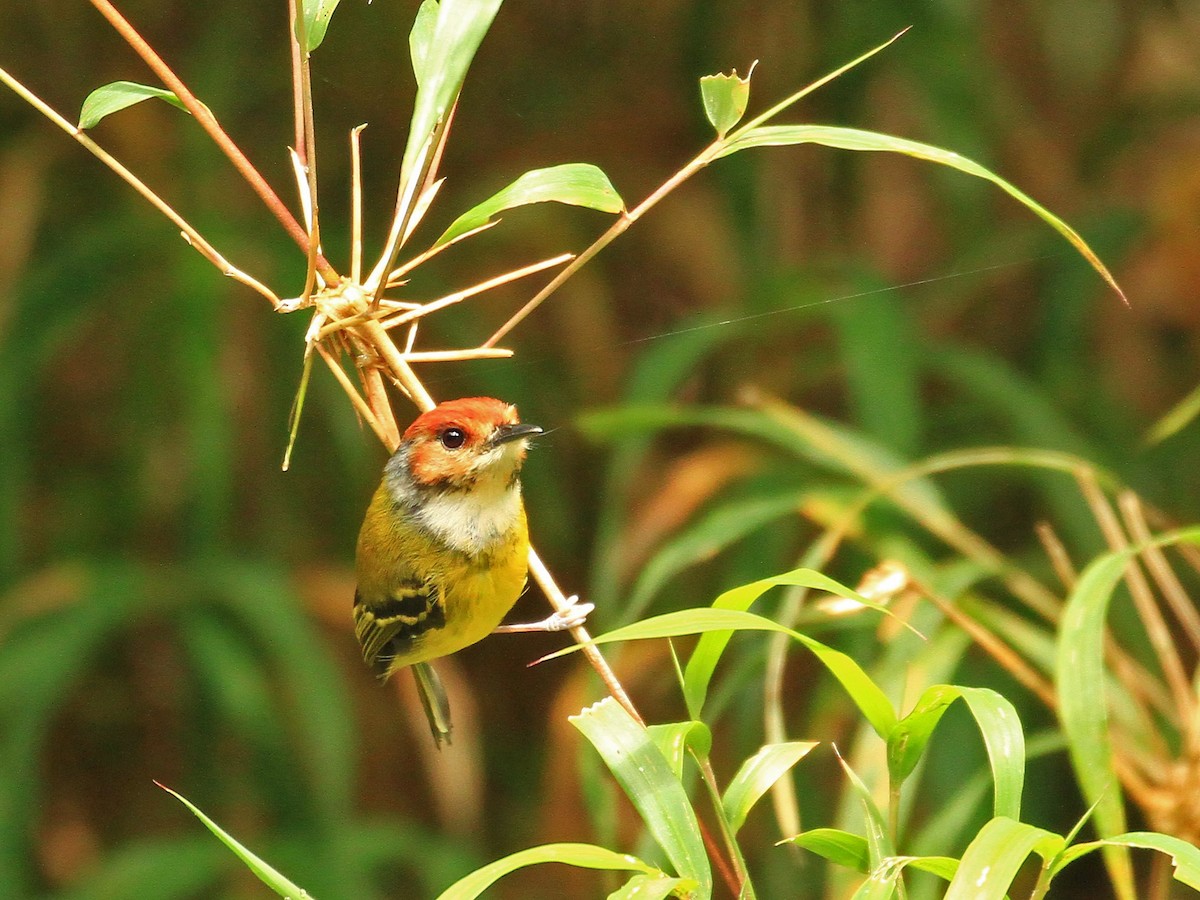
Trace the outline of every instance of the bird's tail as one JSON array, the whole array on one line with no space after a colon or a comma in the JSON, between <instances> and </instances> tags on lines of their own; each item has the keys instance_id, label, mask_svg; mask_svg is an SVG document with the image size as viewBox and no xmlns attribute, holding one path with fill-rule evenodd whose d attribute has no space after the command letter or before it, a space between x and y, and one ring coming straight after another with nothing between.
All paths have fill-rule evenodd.
<instances>
[{"instance_id":1,"label":"bird's tail","mask_svg":"<svg viewBox=\"0 0 1200 900\"><path fill-rule=\"evenodd\" d=\"M440 679L436 672L428 662L415 663L412 668L421 701L435 742L440 749L443 742L449 743L451 738L451 721L448 697Z\"/></svg>"}]
</instances>

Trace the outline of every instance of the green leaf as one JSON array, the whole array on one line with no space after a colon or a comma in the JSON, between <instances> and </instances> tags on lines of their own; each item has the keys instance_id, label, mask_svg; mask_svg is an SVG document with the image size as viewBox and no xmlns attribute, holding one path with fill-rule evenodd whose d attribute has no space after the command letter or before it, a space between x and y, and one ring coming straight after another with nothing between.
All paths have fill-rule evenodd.
<instances>
[{"instance_id":1,"label":"green leaf","mask_svg":"<svg viewBox=\"0 0 1200 900\"><path fill-rule=\"evenodd\" d=\"M707 725L699 721L685 721L685 722L651 725L647 727L647 731L654 743L667 761L677 778L682 778L684 756L689 748L701 758L707 757L712 747L712 735Z\"/></svg>"},{"instance_id":2,"label":"green leaf","mask_svg":"<svg viewBox=\"0 0 1200 900\"><path fill-rule=\"evenodd\" d=\"M1052 857L1061 847L1062 839L1048 831L1003 817L990 820L968 845L943 900L1003 900L1015 876L1030 854L1035 851L1044 858Z\"/></svg>"},{"instance_id":3,"label":"green leaf","mask_svg":"<svg viewBox=\"0 0 1200 900\"><path fill-rule=\"evenodd\" d=\"M869 865L872 871L878 870L885 859L895 855L894 847L884 815L876 802L870 789L839 753L838 761L850 782L851 787L863 809L866 832L866 844Z\"/></svg>"},{"instance_id":4,"label":"green leaf","mask_svg":"<svg viewBox=\"0 0 1200 900\"><path fill-rule=\"evenodd\" d=\"M1117 846L1156 850L1172 857L1174 880L1200 891L1200 849L1188 842L1174 836L1153 832L1130 832L1099 841L1075 845L1063 851L1053 868L1054 874L1075 860L1103 846Z\"/></svg>"},{"instance_id":5,"label":"green leaf","mask_svg":"<svg viewBox=\"0 0 1200 900\"><path fill-rule=\"evenodd\" d=\"M170 788L155 782L160 787L179 800L223 843L263 882L282 896L294 899L308 896L305 892L268 864L247 849L222 829L197 807L184 797Z\"/></svg>"},{"instance_id":6,"label":"green leaf","mask_svg":"<svg viewBox=\"0 0 1200 900\"><path fill-rule=\"evenodd\" d=\"M884 738L896 722L895 712L886 697L849 657L795 632L782 629L813 651L843 684L876 730ZM814 570L804 568L732 589L721 594L713 604L713 610L723 609L741 611L747 610L761 595L774 586L802 586L855 600L875 609L881 608L850 589ZM733 632L716 632L702 636L689 660L685 672L685 698L691 717L699 720L713 672ZM782 628L772 623L773 628Z\"/></svg>"},{"instance_id":7,"label":"green leaf","mask_svg":"<svg viewBox=\"0 0 1200 900\"><path fill-rule=\"evenodd\" d=\"M700 79L700 87L706 116L715 129L719 138L724 138L725 134L741 120L748 104L750 80L754 66L745 78L738 76L735 69L729 74L706 75Z\"/></svg>"},{"instance_id":8,"label":"green leaf","mask_svg":"<svg viewBox=\"0 0 1200 900\"><path fill-rule=\"evenodd\" d=\"M1146 443L1151 445L1159 443L1174 435L1188 425L1200 415L1200 385L1198 385L1167 413L1152 426L1146 437Z\"/></svg>"},{"instance_id":9,"label":"green leaf","mask_svg":"<svg viewBox=\"0 0 1200 900\"><path fill-rule=\"evenodd\" d=\"M439 7L437 0L424 0L419 8L409 35L410 56L415 79L419 87L423 83L425 66L430 54L434 31L438 15Z\"/></svg>"},{"instance_id":10,"label":"green leaf","mask_svg":"<svg viewBox=\"0 0 1200 900\"><path fill-rule=\"evenodd\" d=\"M634 870L649 876L662 876L661 872L634 856L615 852L595 845L579 843L555 843L530 848L512 854L482 867L456 882L439 895L438 900L474 900L503 876L524 867L545 863L560 863L583 868L607 870Z\"/></svg>"},{"instance_id":11,"label":"green leaf","mask_svg":"<svg viewBox=\"0 0 1200 900\"><path fill-rule=\"evenodd\" d=\"M1122 793L1116 776L1109 728L1103 653L1106 614L1113 590L1123 575L1132 554L1125 552L1101 556L1083 571L1067 601L1060 625L1055 666L1055 680L1060 702L1059 716L1066 734L1073 766L1085 799L1095 805L1095 824L1101 838L1125 831L1125 817ZM1105 851L1105 859L1119 896L1134 897L1132 868L1127 851L1115 849Z\"/></svg>"},{"instance_id":12,"label":"green leaf","mask_svg":"<svg viewBox=\"0 0 1200 900\"><path fill-rule=\"evenodd\" d=\"M157 98L165 101L186 112L186 108L173 91L127 81L117 81L97 88L88 95L82 105L78 127L85 130L93 127L107 116L148 99Z\"/></svg>"},{"instance_id":13,"label":"green leaf","mask_svg":"<svg viewBox=\"0 0 1200 900\"><path fill-rule=\"evenodd\" d=\"M891 777L896 787L913 771L942 715L951 703L960 698L966 702L980 729L988 752L995 792L994 814L1019 820L1025 763L1024 736L1016 710L1008 700L990 689L961 687L952 685L934 685L924 691L911 712L902 719L888 738L888 764Z\"/></svg>"},{"instance_id":14,"label":"green leaf","mask_svg":"<svg viewBox=\"0 0 1200 900\"><path fill-rule=\"evenodd\" d=\"M722 801L723 810L731 833L736 834L741 828L754 804L774 785L777 780L820 742L805 741L764 745L755 755L745 761L726 789Z\"/></svg>"},{"instance_id":15,"label":"green leaf","mask_svg":"<svg viewBox=\"0 0 1200 900\"><path fill-rule=\"evenodd\" d=\"M859 835L837 829L827 828L816 828L794 836L790 841L836 864L865 874L870 871L869 853L866 839Z\"/></svg>"},{"instance_id":16,"label":"green leaf","mask_svg":"<svg viewBox=\"0 0 1200 900\"><path fill-rule=\"evenodd\" d=\"M646 731L613 698L606 698L568 719L594 746L642 818L651 834L680 876L695 880L698 885L696 893L698 900L708 900L712 891L712 876L696 816L684 788Z\"/></svg>"},{"instance_id":17,"label":"green leaf","mask_svg":"<svg viewBox=\"0 0 1200 900\"><path fill-rule=\"evenodd\" d=\"M787 634L810 650L839 681L878 734L884 738L896 724L896 715L887 698L864 671L848 655L763 617L738 610L711 608L701 608L668 613L620 628L593 638L591 644L602 644L622 641L674 637L708 632L765 631ZM582 645L573 645L543 657L541 662L579 651Z\"/></svg>"},{"instance_id":18,"label":"green leaf","mask_svg":"<svg viewBox=\"0 0 1200 900\"><path fill-rule=\"evenodd\" d=\"M593 165L584 163L571 163L526 172L505 188L460 216L435 242L435 246L446 243L465 233L485 225L499 212L519 206L547 202L555 202L584 207L610 213L619 213L625 208L623 202L602 170Z\"/></svg>"},{"instance_id":19,"label":"green leaf","mask_svg":"<svg viewBox=\"0 0 1200 900\"><path fill-rule=\"evenodd\" d=\"M726 156L738 151L755 147L817 144L845 150L894 152L943 165L991 182L1018 201L1057 231L1083 256L1125 302L1125 296L1112 274L1077 232L1063 221L1013 185L984 167L956 153L923 143L885 134L846 127L818 125L774 125L744 129L729 140L715 158Z\"/></svg>"},{"instance_id":20,"label":"green leaf","mask_svg":"<svg viewBox=\"0 0 1200 900\"><path fill-rule=\"evenodd\" d=\"M607 900L661 900L670 896L687 897L695 887L695 882L689 879L677 878L661 874L657 875L637 874L616 891L608 895Z\"/></svg>"},{"instance_id":21,"label":"green leaf","mask_svg":"<svg viewBox=\"0 0 1200 900\"><path fill-rule=\"evenodd\" d=\"M414 188L412 181L422 170L426 155L432 152L432 138L437 127L446 120L456 100L470 65L499 8L501 0L444 0L436 6L436 16L423 6L418 15L414 29L420 31L415 41L424 49L421 60L414 59L414 69L417 73L418 88L401 167L401 196L411 195Z\"/></svg>"},{"instance_id":22,"label":"green leaf","mask_svg":"<svg viewBox=\"0 0 1200 900\"><path fill-rule=\"evenodd\" d=\"M313 52L323 41L331 18L340 0L303 0L302 9L303 23L298 22L296 27L297 39L303 38L306 52Z\"/></svg>"}]
</instances>

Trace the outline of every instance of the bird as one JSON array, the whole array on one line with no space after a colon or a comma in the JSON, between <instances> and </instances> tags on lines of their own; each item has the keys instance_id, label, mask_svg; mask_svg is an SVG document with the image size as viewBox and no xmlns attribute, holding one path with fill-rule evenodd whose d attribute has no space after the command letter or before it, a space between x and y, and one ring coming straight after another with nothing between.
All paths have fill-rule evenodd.
<instances>
[{"instance_id":1,"label":"bird","mask_svg":"<svg viewBox=\"0 0 1200 900\"><path fill-rule=\"evenodd\" d=\"M528 527L519 477L531 437L544 433L539 426L520 422L516 406L488 396L445 401L418 416L404 432L398 447L384 466L382 477L365 514L356 545L356 588L353 604L354 629L364 660L385 681L401 669L411 666L436 745L450 740L451 726L447 696L429 661L457 652L494 632L557 631L580 626L593 607L571 596L563 608L539 623L500 625L526 586L529 551Z\"/></svg>"}]
</instances>

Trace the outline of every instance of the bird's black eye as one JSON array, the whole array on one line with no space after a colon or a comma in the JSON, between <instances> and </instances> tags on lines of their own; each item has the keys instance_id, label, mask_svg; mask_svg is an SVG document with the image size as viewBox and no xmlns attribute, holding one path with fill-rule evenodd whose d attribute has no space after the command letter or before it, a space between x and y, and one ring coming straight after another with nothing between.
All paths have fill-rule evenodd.
<instances>
[{"instance_id":1,"label":"bird's black eye","mask_svg":"<svg viewBox=\"0 0 1200 900\"><path fill-rule=\"evenodd\" d=\"M461 448L466 441L466 434L462 429L451 427L443 430L440 434L440 440L443 446L448 449L453 450Z\"/></svg>"}]
</instances>

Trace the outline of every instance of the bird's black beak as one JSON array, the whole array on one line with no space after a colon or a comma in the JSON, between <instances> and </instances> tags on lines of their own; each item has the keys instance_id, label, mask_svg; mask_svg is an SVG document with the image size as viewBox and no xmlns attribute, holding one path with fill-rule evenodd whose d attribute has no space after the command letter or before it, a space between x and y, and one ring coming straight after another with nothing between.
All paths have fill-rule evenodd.
<instances>
[{"instance_id":1,"label":"bird's black beak","mask_svg":"<svg viewBox=\"0 0 1200 900\"><path fill-rule=\"evenodd\" d=\"M499 425L487 443L493 447L534 435L543 433L543 429L537 425L523 423Z\"/></svg>"}]
</instances>

